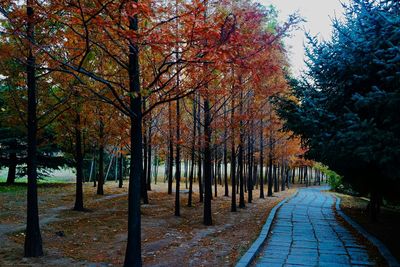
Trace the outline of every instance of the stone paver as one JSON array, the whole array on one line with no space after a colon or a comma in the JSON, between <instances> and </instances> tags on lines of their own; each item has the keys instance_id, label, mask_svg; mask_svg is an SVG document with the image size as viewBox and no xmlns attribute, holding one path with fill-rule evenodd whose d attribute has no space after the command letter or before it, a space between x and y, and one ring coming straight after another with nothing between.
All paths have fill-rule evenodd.
<instances>
[{"instance_id":1,"label":"stone paver","mask_svg":"<svg viewBox=\"0 0 400 267\"><path fill-rule=\"evenodd\" d=\"M256 266L333 266L373 266L374 262L369 257L365 246L357 243L356 239L349 230L339 223L336 219L333 207L335 201L334 197L321 191L327 189L326 187L301 189L296 196L280 207L278 211L270 232L266 241L266 245L256 263Z\"/></svg>"}]
</instances>

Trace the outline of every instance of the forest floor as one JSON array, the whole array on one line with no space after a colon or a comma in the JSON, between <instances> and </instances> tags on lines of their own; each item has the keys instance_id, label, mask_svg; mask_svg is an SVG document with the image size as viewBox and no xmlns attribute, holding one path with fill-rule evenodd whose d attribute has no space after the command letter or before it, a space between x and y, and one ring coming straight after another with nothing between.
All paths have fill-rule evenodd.
<instances>
[{"instance_id":1,"label":"forest floor","mask_svg":"<svg viewBox=\"0 0 400 267\"><path fill-rule=\"evenodd\" d=\"M344 212L365 229L384 243L398 261L400 261L400 213L400 209L386 207L382 207L379 217L377 222L372 222L369 217L366 210L368 202L368 199L335 193L342 199L341 203L341 207Z\"/></svg>"},{"instance_id":2,"label":"forest floor","mask_svg":"<svg viewBox=\"0 0 400 267\"><path fill-rule=\"evenodd\" d=\"M73 184L44 184L39 186L39 204L43 243L46 256L36 259L23 258L23 250L26 196L25 185L14 186L13 190L0 190L0 265L55 265L59 266L84 265L91 263L102 266L122 265L125 253L127 224L127 184L120 190L114 182L106 182L105 187L105 196L97 196L95 189L91 184L85 184L84 189L85 206L91 212L80 212L72 211L75 188ZM198 203L199 195L195 193L193 197L193 207L187 207L187 194L181 192L181 217L174 217L174 195L166 194L166 185L162 183L155 186L149 194L150 204L142 206L142 253L145 266L232 266L257 237L271 209L286 197L294 193L295 188L277 193L272 198L260 199L258 190L254 190L254 202L235 213L230 212L230 197L223 197L224 187L218 187L218 197L213 199L212 206L214 225L209 227L203 226L202 221L203 205ZM180 187L185 190L185 184ZM197 193L197 186L193 190Z\"/></svg>"}]
</instances>

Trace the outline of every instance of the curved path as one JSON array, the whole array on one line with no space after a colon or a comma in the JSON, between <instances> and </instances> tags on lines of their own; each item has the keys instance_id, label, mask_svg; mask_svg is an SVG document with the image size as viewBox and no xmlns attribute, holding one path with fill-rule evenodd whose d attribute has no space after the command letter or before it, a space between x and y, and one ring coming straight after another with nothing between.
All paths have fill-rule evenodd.
<instances>
[{"instance_id":1,"label":"curved path","mask_svg":"<svg viewBox=\"0 0 400 267\"><path fill-rule=\"evenodd\" d=\"M335 213L333 207L335 200L332 195L321 192L322 190L329 189L326 187L300 189L297 195L281 206L277 213L264 247L256 263L256 266L354 266L373 266L374 262L370 260L365 246L358 244L356 239L349 230L336 220Z\"/></svg>"}]
</instances>

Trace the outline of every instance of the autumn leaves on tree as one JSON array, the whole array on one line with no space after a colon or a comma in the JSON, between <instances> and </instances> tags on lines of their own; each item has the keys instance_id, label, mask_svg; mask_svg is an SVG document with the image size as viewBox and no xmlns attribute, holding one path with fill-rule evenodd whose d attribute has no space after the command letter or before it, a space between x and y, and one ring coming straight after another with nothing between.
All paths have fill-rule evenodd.
<instances>
[{"instance_id":1,"label":"autumn leaves on tree","mask_svg":"<svg viewBox=\"0 0 400 267\"><path fill-rule=\"evenodd\" d=\"M99 171L97 177L98 194L103 194L103 184L105 179L103 163L105 154L112 154L121 159L129 158L129 190L128 233L125 266L141 266L141 225L140 204L149 202L147 191L151 189L154 162L164 162L169 194L173 193L172 183L175 179L175 215L180 216L182 178L188 188L188 207L193 204L193 183L199 183L200 200L204 208L203 224L212 225L212 197L218 197L217 185L224 184L224 195L232 197L231 211L237 211L237 192L239 192L239 208L245 208L245 190L248 204L252 202L254 187L259 187L260 196L264 198L264 181L268 180L268 196L272 195L272 185L279 186L273 179L274 166L280 165L282 189L288 184L292 166L302 152L298 140L289 138L291 134L280 131L282 125L270 105L269 98L273 95L287 92L285 51L282 39L300 19L292 15L284 25L277 24L275 11L249 1L89 1L83 0L61 1L39 1L29 0L25 3L1 0L1 38L9 40L11 44L0 43L1 69L5 81L16 84L8 90L22 91L27 89L28 143L28 213L25 250L25 256L39 256L43 254L38 219L37 185L37 139L43 132L37 128L37 116L46 116L56 136L62 153L70 155L77 174L75 210L85 211L82 190L85 153L98 154ZM13 63L27 68L17 76L4 72ZM27 78L25 83L14 83L22 77ZM122 185L122 165L119 171Z\"/></svg>"}]
</instances>

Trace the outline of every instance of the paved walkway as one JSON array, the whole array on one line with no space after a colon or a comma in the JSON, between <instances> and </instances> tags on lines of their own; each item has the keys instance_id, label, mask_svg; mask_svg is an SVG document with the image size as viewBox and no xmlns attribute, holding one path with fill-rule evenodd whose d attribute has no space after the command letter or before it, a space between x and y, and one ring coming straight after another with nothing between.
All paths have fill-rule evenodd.
<instances>
[{"instance_id":1,"label":"paved walkway","mask_svg":"<svg viewBox=\"0 0 400 267\"><path fill-rule=\"evenodd\" d=\"M322 192L327 187L301 189L297 195L282 206L278 211L265 245L255 266L326 266L373 266L374 264L369 258L366 248L362 245L358 244L354 236L336 220L333 206L335 201L333 196Z\"/></svg>"}]
</instances>

